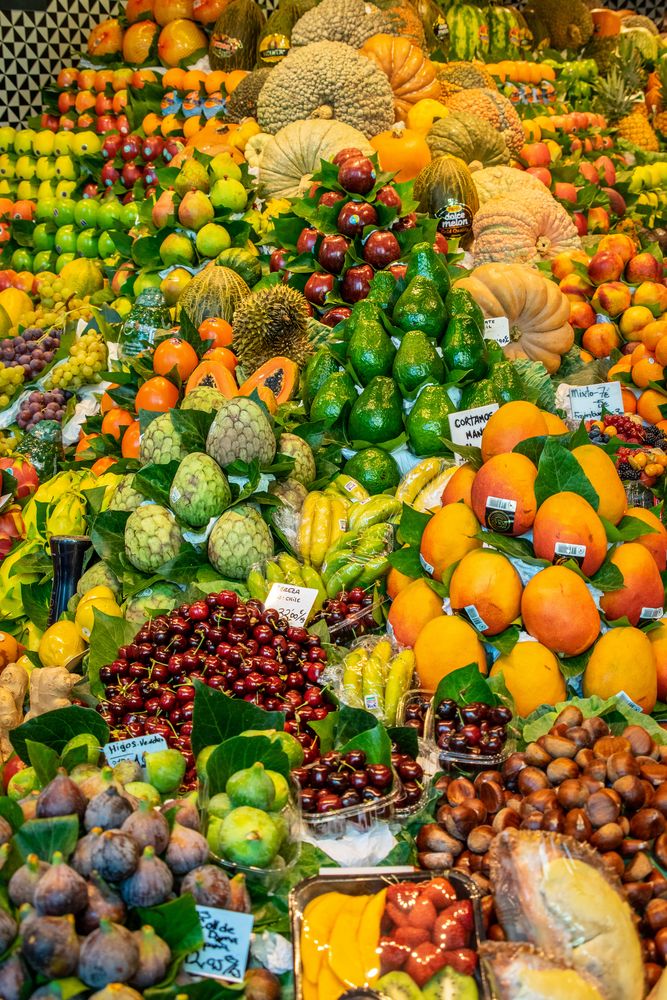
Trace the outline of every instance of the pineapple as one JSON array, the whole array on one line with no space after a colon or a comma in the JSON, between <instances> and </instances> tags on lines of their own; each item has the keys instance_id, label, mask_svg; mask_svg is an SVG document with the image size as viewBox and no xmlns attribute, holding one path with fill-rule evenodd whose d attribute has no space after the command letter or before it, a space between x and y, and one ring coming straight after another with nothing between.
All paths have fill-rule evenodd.
<instances>
[{"instance_id":1,"label":"pineapple","mask_svg":"<svg viewBox=\"0 0 667 1000\"><path fill-rule=\"evenodd\" d=\"M596 86L598 102L601 112L605 114L610 124L615 127L619 136L646 151L658 151L659 147L657 135L649 122L641 90L633 89L628 80L632 81L632 71L626 75L614 66L605 78L600 79Z\"/></svg>"},{"instance_id":2,"label":"pineapple","mask_svg":"<svg viewBox=\"0 0 667 1000\"><path fill-rule=\"evenodd\" d=\"M656 131L661 135L667 137L667 55L656 64L655 71L657 76L659 88L659 96L656 105L656 113L653 121L653 125Z\"/></svg>"}]
</instances>

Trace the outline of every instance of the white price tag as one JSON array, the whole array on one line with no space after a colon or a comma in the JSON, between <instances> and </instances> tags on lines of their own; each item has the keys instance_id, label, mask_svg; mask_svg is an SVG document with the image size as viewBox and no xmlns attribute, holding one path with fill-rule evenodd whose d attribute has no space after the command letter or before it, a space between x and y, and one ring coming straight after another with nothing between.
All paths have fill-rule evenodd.
<instances>
[{"instance_id":1,"label":"white price tag","mask_svg":"<svg viewBox=\"0 0 667 1000\"><path fill-rule=\"evenodd\" d=\"M620 383L616 381L602 383L585 386L571 386L569 394L569 406L572 420L600 419L603 409L609 413L623 414L624 408Z\"/></svg>"},{"instance_id":2,"label":"white price tag","mask_svg":"<svg viewBox=\"0 0 667 1000\"><path fill-rule=\"evenodd\" d=\"M484 338L495 341L501 348L510 345L510 331L508 317L492 317L484 320Z\"/></svg>"},{"instance_id":3,"label":"white price tag","mask_svg":"<svg viewBox=\"0 0 667 1000\"><path fill-rule=\"evenodd\" d=\"M479 447L481 443L482 433L490 417L498 408L498 404L494 403L450 414L449 420L451 439L454 443L463 446L474 446ZM465 461L463 457L456 455L457 464L461 464Z\"/></svg>"},{"instance_id":4,"label":"white price tag","mask_svg":"<svg viewBox=\"0 0 667 1000\"><path fill-rule=\"evenodd\" d=\"M283 583L273 583L265 602L265 607L278 610L280 614L287 618L291 625L304 627L318 594L316 588L306 588Z\"/></svg>"},{"instance_id":5,"label":"white price tag","mask_svg":"<svg viewBox=\"0 0 667 1000\"><path fill-rule=\"evenodd\" d=\"M123 760L134 760L138 763L143 765L145 753L159 751L167 749L167 743L163 736L156 734L147 734L134 738L108 743L102 748L108 765L112 766Z\"/></svg>"},{"instance_id":6,"label":"white price tag","mask_svg":"<svg viewBox=\"0 0 667 1000\"><path fill-rule=\"evenodd\" d=\"M204 945L197 951L186 956L183 967L184 971L194 975L237 982L243 982L247 963L254 917L249 914L196 905L203 932Z\"/></svg>"}]
</instances>

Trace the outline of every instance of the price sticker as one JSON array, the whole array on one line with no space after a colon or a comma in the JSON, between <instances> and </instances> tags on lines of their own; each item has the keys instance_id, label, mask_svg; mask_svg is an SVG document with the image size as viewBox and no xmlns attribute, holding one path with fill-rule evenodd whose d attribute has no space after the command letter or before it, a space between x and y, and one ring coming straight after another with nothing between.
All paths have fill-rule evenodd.
<instances>
[{"instance_id":1,"label":"price sticker","mask_svg":"<svg viewBox=\"0 0 667 1000\"><path fill-rule=\"evenodd\" d=\"M273 583L265 602L265 608L275 609L289 621L291 625L304 627L308 619L311 610L318 595L318 591L314 588L306 588L283 583Z\"/></svg>"},{"instance_id":2,"label":"price sticker","mask_svg":"<svg viewBox=\"0 0 667 1000\"><path fill-rule=\"evenodd\" d=\"M157 734L147 734L134 738L108 743L102 748L108 765L112 766L123 760L133 760L143 766L145 752L153 752L167 749L167 744L165 738Z\"/></svg>"},{"instance_id":3,"label":"price sticker","mask_svg":"<svg viewBox=\"0 0 667 1000\"><path fill-rule=\"evenodd\" d=\"M510 345L510 331L508 317L493 317L484 320L484 338L495 341L501 348Z\"/></svg>"},{"instance_id":4,"label":"price sticker","mask_svg":"<svg viewBox=\"0 0 667 1000\"><path fill-rule=\"evenodd\" d=\"M607 412L617 414L623 414L624 408L620 383L616 381L602 383L584 386L570 386L569 403L570 414L573 420L600 419L603 409Z\"/></svg>"},{"instance_id":5,"label":"price sticker","mask_svg":"<svg viewBox=\"0 0 667 1000\"><path fill-rule=\"evenodd\" d=\"M461 411L450 415L449 420L451 439L454 443L463 446L471 446L480 447L483 430L490 417L498 408L497 402L483 406ZM465 460L462 456L456 455L456 464L462 464Z\"/></svg>"},{"instance_id":6,"label":"price sticker","mask_svg":"<svg viewBox=\"0 0 667 1000\"><path fill-rule=\"evenodd\" d=\"M250 914L197 905L196 907L202 928L204 943L200 949L187 955L183 967L186 972L200 976L237 982L243 982L246 969L254 917Z\"/></svg>"}]
</instances>

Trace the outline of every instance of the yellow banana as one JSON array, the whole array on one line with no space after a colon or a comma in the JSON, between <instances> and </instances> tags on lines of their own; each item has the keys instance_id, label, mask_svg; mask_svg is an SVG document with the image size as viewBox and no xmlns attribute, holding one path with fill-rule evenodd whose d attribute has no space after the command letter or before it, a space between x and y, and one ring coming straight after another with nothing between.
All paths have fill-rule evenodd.
<instances>
[{"instance_id":1,"label":"yellow banana","mask_svg":"<svg viewBox=\"0 0 667 1000\"><path fill-rule=\"evenodd\" d=\"M298 536L298 546L301 557L305 560L309 558L314 514L318 499L322 494L316 491L307 494L302 508Z\"/></svg>"},{"instance_id":2,"label":"yellow banana","mask_svg":"<svg viewBox=\"0 0 667 1000\"><path fill-rule=\"evenodd\" d=\"M427 483L439 474L443 469L445 464L443 458L428 458L421 461L403 477L396 491L395 497L403 503L411 505Z\"/></svg>"},{"instance_id":3,"label":"yellow banana","mask_svg":"<svg viewBox=\"0 0 667 1000\"><path fill-rule=\"evenodd\" d=\"M349 503L342 497L333 496L329 498L330 506L330 529L327 549L336 543L347 530L348 524L348 513Z\"/></svg>"},{"instance_id":4,"label":"yellow banana","mask_svg":"<svg viewBox=\"0 0 667 1000\"><path fill-rule=\"evenodd\" d=\"M309 553L309 562L318 569L322 564L328 548L331 529L331 510L332 504L331 497L320 494L316 503L313 519Z\"/></svg>"},{"instance_id":5,"label":"yellow banana","mask_svg":"<svg viewBox=\"0 0 667 1000\"><path fill-rule=\"evenodd\" d=\"M452 468L446 468L423 486L413 503L415 510L422 512L428 512L438 509L442 506L442 494L446 485L453 473Z\"/></svg>"},{"instance_id":6,"label":"yellow banana","mask_svg":"<svg viewBox=\"0 0 667 1000\"><path fill-rule=\"evenodd\" d=\"M348 653L343 662L343 700L348 705L359 708L363 707L363 672L368 659L368 651L363 648Z\"/></svg>"},{"instance_id":7,"label":"yellow banana","mask_svg":"<svg viewBox=\"0 0 667 1000\"><path fill-rule=\"evenodd\" d=\"M355 479L342 473L335 477L327 486L325 492L332 493L337 493L353 502L362 502L369 499L370 495L366 489Z\"/></svg>"}]
</instances>

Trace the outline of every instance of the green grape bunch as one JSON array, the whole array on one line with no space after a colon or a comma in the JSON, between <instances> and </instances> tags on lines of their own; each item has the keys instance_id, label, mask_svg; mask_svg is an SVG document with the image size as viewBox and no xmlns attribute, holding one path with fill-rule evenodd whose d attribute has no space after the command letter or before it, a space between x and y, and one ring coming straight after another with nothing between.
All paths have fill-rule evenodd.
<instances>
[{"instance_id":1,"label":"green grape bunch","mask_svg":"<svg viewBox=\"0 0 667 1000\"><path fill-rule=\"evenodd\" d=\"M50 374L47 381L47 389L53 389L58 388L71 390L100 381L100 374L105 368L107 364L107 349L103 337L96 331L89 331L73 344L70 350L70 356L64 363L55 367Z\"/></svg>"},{"instance_id":2,"label":"green grape bunch","mask_svg":"<svg viewBox=\"0 0 667 1000\"><path fill-rule=\"evenodd\" d=\"M24 369L20 366L16 366L10 367L0 362L0 409L7 407L11 401L13 397L23 384L25 377Z\"/></svg>"}]
</instances>

